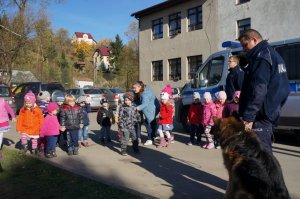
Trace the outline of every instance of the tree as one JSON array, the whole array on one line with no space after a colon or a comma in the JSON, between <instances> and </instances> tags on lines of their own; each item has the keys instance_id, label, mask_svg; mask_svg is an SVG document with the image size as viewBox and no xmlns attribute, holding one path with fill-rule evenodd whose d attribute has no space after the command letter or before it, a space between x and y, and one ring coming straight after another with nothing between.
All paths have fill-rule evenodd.
<instances>
[{"instance_id":1,"label":"tree","mask_svg":"<svg viewBox=\"0 0 300 199\"><path fill-rule=\"evenodd\" d=\"M97 47L102 47L103 46L108 47L112 46L111 45L112 40L108 38L104 38L98 41L100 42L97 43Z\"/></svg>"},{"instance_id":2,"label":"tree","mask_svg":"<svg viewBox=\"0 0 300 199\"><path fill-rule=\"evenodd\" d=\"M121 67L120 63L121 55L123 48L124 47L123 42L118 34L117 34L115 38L115 41L111 42L111 46L112 50L111 51L111 55L110 64L115 67L115 70L118 75L120 73Z\"/></svg>"}]
</instances>

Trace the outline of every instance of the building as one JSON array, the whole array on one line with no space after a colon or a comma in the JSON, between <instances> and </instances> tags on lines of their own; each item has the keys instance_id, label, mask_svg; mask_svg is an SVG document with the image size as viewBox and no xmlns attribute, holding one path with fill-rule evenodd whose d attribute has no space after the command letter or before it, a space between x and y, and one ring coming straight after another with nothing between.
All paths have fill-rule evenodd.
<instances>
[{"instance_id":1,"label":"building","mask_svg":"<svg viewBox=\"0 0 300 199\"><path fill-rule=\"evenodd\" d=\"M77 42L79 43L83 41L89 44L90 45L96 45L97 42L94 40L93 36L89 33L79 32L75 32L73 36L72 37L71 43L75 43Z\"/></svg>"},{"instance_id":2,"label":"building","mask_svg":"<svg viewBox=\"0 0 300 199\"><path fill-rule=\"evenodd\" d=\"M110 58L110 54L111 48L109 47L103 46L101 47L96 49L93 56L93 61L94 67L98 69L99 70L101 69L105 71L109 71L113 69L113 65L112 67L109 62Z\"/></svg>"},{"instance_id":3,"label":"building","mask_svg":"<svg viewBox=\"0 0 300 199\"><path fill-rule=\"evenodd\" d=\"M242 31L251 28L257 29L263 36L270 41L275 41L299 37L300 25L300 20L294 20L300 17L300 5L297 0L280 1L265 0L169 0L153 6L131 14L139 20L139 49L140 79L152 88L157 95L164 86L169 83L174 87L182 87L185 83L193 78L193 74L211 53L222 50L221 43L230 40L235 40Z\"/></svg>"},{"instance_id":4,"label":"building","mask_svg":"<svg viewBox=\"0 0 300 199\"><path fill-rule=\"evenodd\" d=\"M89 79L90 78L80 77L76 77L78 78L74 78L74 83L76 88L79 88L90 87L94 86L94 84L93 80Z\"/></svg>"}]
</instances>

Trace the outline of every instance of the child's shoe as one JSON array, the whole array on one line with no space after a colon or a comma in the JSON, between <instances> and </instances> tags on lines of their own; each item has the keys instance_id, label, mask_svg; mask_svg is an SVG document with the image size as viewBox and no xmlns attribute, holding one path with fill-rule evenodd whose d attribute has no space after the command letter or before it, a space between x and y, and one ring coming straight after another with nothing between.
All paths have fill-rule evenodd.
<instances>
[{"instance_id":1,"label":"child's shoe","mask_svg":"<svg viewBox=\"0 0 300 199\"><path fill-rule=\"evenodd\" d=\"M160 139L160 143L157 147L159 148L162 147L166 147L167 145L164 137L161 137Z\"/></svg>"},{"instance_id":2,"label":"child's shoe","mask_svg":"<svg viewBox=\"0 0 300 199\"><path fill-rule=\"evenodd\" d=\"M206 147L206 149L213 149L215 147L213 142L210 142Z\"/></svg>"},{"instance_id":3,"label":"child's shoe","mask_svg":"<svg viewBox=\"0 0 300 199\"><path fill-rule=\"evenodd\" d=\"M28 151L27 145L22 145L20 151L23 155L24 154Z\"/></svg>"},{"instance_id":4,"label":"child's shoe","mask_svg":"<svg viewBox=\"0 0 300 199\"><path fill-rule=\"evenodd\" d=\"M127 156L128 155L126 151L127 150L121 150L121 155L123 156Z\"/></svg>"},{"instance_id":5,"label":"child's shoe","mask_svg":"<svg viewBox=\"0 0 300 199\"><path fill-rule=\"evenodd\" d=\"M84 147L88 147L88 142L86 140L83 144Z\"/></svg>"},{"instance_id":6,"label":"child's shoe","mask_svg":"<svg viewBox=\"0 0 300 199\"><path fill-rule=\"evenodd\" d=\"M108 138L107 141L108 143L112 142L110 138Z\"/></svg>"},{"instance_id":7,"label":"child's shoe","mask_svg":"<svg viewBox=\"0 0 300 199\"><path fill-rule=\"evenodd\" d=\"M207 144L202 145L202 148L206 149L206 148L209 143L205 143Z\"/></svg>"},{"instance_id":8,"label":"child's shoe","mask_svg":"<svg viewBox=\"0 0 300 199\"><path fill-rule=\"evenodd\" d=\"M171 138L168 138L167 146L171 145L172 141Z\"/></svg>"},{"instance_id":9,"label":"child's shoe","mask_svg":"<svg viewBox=\"0 0 300 199\"><path fill-rule=\"evenodd\" d=\"M52 151L51 154L53 157L57 157L57 155L55 151Z\"/></svg>"},{"instance_id":10,"label":"child's shoe","mask_svg":"<svg viewBox=\"0 0 300 199\"><path fill-rule=\"evenodd\" d=\"M152 145L153 144L152 140L147 140L144 144L144 146Z\"/></svg>"},{"instance_id":11,"label":"child's shoe","mask_svg":"<svg viewBox=\"0 0 300 199\"><path fill-rule=\"evenodd\" d=\"M53 158L53 155L49 152L50 153L46 153L45 156L47 158Z\"/></svg>"},{"instance_id":12,"label":"child's shoe","mask_svg":"<svg viewBox=\"0 0 300 199\"><path fill-rule=\"evenodd\" d=\"M80 149L78 147L74 147L73 155L78 155L79 154L78 150Z\"/></svg>"},{"instance_id":13,"label":"child's shoe","mask_svg":"<svg viewBox=\"0 0 300 199\"><path fill-rule=\"evenodd\" d=\"M192 146L193 144L192 140L191 142L190 140L187 144L188 146Z\"/></svg>"}]
</instances>

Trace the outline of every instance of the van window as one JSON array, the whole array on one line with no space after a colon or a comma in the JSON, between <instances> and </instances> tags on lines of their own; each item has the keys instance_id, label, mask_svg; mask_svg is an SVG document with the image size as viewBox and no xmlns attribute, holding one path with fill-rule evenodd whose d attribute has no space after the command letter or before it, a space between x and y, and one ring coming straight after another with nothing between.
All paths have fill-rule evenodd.
<instances>
[{"instance_id":1,"label":"van window","mask_svg":"<svg viewBox=\"0 0 300 199\"><path fill-rule=\"evenodd\" d=\"M203 68L199 74L199 86L201 87L212 86L217 84L220 82L222 75L224 63L225 58L222 55L221 57L217 57L209 61Z\"/></svg>"},{"instance_id":2,"label":"van window","mask_svg":"<svg viewBox=\"0 0 300 199\"><path fill-rule=\"evenodd\" d=\"M281 55L285 62L287 70L289 80L300 80L300 44L293 44L295 45L291 45L281 46L275 47L276 51Z\"/></svg>"}]
</instances>

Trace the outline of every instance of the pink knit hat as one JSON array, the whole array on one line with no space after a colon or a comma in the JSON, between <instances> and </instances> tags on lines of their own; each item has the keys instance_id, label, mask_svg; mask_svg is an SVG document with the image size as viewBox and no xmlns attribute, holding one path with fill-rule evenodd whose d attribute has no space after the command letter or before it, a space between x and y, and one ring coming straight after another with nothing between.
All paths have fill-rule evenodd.
<instances>
[{"instance_id":1,"label":"pink knit hat","mask_svg":"<svg viewBox=\"0 0 300 199\"><path fill-rule=\"evenodd\" d=\"M236 98L240 98L240 93L242 92L238 91L235 91L233 98L238 97Z\"/></svg>"},{"instance_id":2,"label":"pink knit hat","mask_svg":"<svg viewBox=\"0 0 300 199\"><path fill-rule=\"evenodd\" d=\"M167 86L160 92L163 92L168 93L171 97L172 93L172 88L170 84L165 85Z\"/></svg>"},{"instance_id":3,"label":"pink knit hat","mask_svg":"<svg viewBox=\"0 0 300 199\"><path fill-rule=\"evenodd\" d=\"M220 91L219 93L218 91L217 97L219 100L222 99L226 100L227 98L226 92L224 91Z\"/></svg>"},{"instance_id":4,"label":"pink knit hat","mask_svg":"<svg viewBox=\"0 0 300 199\"><path fill-rule=\"evenodd\" d=\"M51 113L52 112L55 110L57 110L59 108L57 104L53 102L50 102L47 107L46 110Z\"/></svg>"},{"instance_id":5,"label":"pink knit hat","mask_svg":"<svg viewBox=\"0 0 300 199\"><path fill-rule=\"evenodd\" d=\"M205 92L203 96L205 100L206 99L211 100L212 98L211 94L209 93L211 92Z\"/></svg>"},{"instance_id":6,"label":"pink knit hat","mask_svg":"<svg viewBox=\"0 0 300 199\"><path fill-rule=\"evenodd\" d=\"M34 92L33 94L31 90L29 90L28 93L25 94L24 99L25 102L29 102L33 104L36 102L36 98L34 94Z\"/></svg>"}]
</instances>

